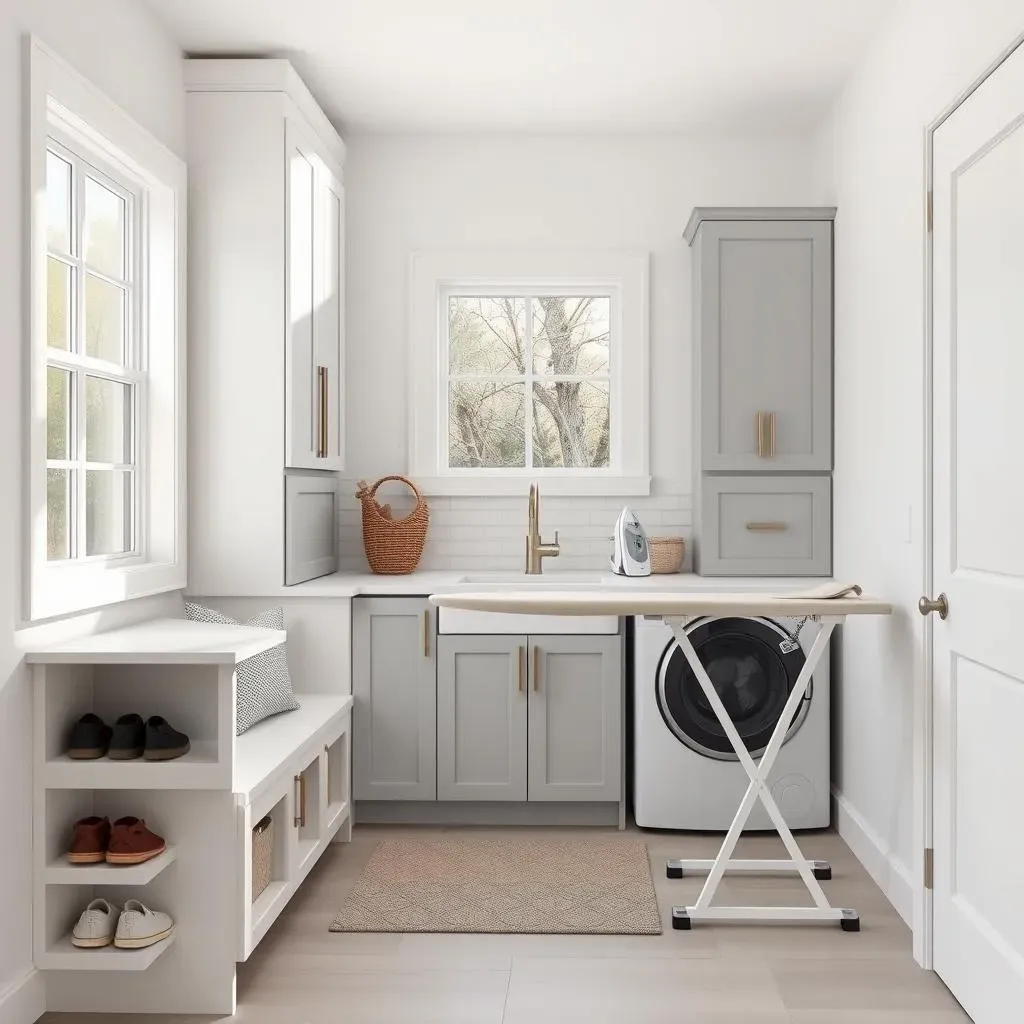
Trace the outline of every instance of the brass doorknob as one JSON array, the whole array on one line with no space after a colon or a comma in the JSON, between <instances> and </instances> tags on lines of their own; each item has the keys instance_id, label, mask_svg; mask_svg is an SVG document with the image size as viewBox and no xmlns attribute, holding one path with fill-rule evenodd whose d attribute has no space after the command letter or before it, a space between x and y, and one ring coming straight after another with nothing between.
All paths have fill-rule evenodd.
<instances>
[{"instance_id":1,"label":"brass doorknob","mask_svg":"<svg viewBox=\"0 0 1024 1024\"><path fill-rule=\"evenodd\" d=\"M926 616L932 613L937 612L943 621L947 618L949 611L948 599L944 593L940 593L937 598L933 599L923 596L919 599L918 606L919 611L922 616Z\"/></svg>"}]
</instances>

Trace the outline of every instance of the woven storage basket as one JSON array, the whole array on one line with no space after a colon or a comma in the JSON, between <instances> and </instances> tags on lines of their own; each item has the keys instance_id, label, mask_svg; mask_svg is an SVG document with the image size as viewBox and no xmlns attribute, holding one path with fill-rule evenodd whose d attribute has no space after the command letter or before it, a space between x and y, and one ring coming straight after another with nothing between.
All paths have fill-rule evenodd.
<instances>
[{"instance_id":1,"label":"woven storage basket","mask_svg":"<svg viewBox=\"0 0 1024 1024\"><path fill-rule=\"evenodd\" d=\"M415 570L422 555L429 522L429 507L414 483L404 476L394 475L380 478L370 487L366 481L359 481L357 495L361 502L364 551L371 569L376 574L408 574ZM416 504L408 516L399 520L393 520L390 505L378 503L374 495L378 488L387 481L398 481L407 485L415 494Z\"/></svg>"},{"instance_id":2,"label":"woven storage basket","mask_svg":"<svg viewBox=\"0 0 1024 1024\"><path fill-rule=\"evenodd\" d=\"M252 888L251 901L254 903L271 882L274 838L274 827L272 817L268 815L259 822L252 830Z\"/></svg>"},{"instance_id":3,"label":"woven storage basket","mask_svg":"<svg viewBox=\"0 0 1024 1024\"><path fill-rule=\"evenodd\" d=\"M681 569L685 554L685 540L680 537L651 537L648 542L651 555L651 573L678 573Z\"/></svg>"}]
</instances>

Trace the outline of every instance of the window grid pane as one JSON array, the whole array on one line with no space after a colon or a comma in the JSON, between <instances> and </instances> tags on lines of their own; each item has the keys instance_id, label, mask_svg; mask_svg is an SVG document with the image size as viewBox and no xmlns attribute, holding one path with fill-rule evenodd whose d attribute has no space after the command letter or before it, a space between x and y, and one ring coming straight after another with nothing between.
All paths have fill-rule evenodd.
<instances>
[{"instance_id":1,"label":"window grid pane","mask_svg":"<svg viewBox=\"0 0 1024 1024\"><path fill-rule=\"evenodd\" d=\"M505 297L498 295L448 296L447 448L449 469L488 468L608 469L611 464L611 297L604 295L539 294Z\"/></svg>"},{"instance_id":2,"label":"window grid pane","mask_svg":"<svg viewBox=\"0 0 1024 1024\"><path fill-rule=\"evenodd\" d=\"M64 250L47 258L47 343L67 355L56 356L69 365L47 367L47 559L112 558L135 551L137 496L134 431L138 416L136 384L76 368L80 355L108 362L113 370L128 371L136 358L131 268L134 201L117 192L74 155L49 150L47 156L47 236L49 249L60 243ZM56 188L67 188L68 196L49 189L51 167ZM67 215L66 229L59 229L64 210Z\"/></svg>"}]
</instances>

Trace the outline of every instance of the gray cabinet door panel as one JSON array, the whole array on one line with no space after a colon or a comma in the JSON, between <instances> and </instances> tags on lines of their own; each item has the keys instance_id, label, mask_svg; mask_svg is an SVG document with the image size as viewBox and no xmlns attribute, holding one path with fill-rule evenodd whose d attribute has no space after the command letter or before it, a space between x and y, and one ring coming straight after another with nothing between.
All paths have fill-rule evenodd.
<instances>
[{"instance_id":1,"label":"gray cabinet door panel","mask_svg":"<svg viewBox=\"0 0 1024 1024\"><path fill-rule=\"evenodd\" d=\"M436 692L434 611L424 598L357 598L353 603L353 685L354 705L353 736L354 798L358 800L436 800Z\"/></svg>"},{"instance_id":2,"label":"gray cabinet door panel","mask_svg":"<svg viewBox=\"0 0 1024 1024\"><path fill-rule=\"evenodd\" d=\"M337 479L334 474L289 472L285 474L285 585L292 585L333 573L337 567Z\"/></svg>"},{"instance_id":3,"label":"gray cabinet door panel","mask_svg":"<svg viewBox=\"0 0 1024 1024\"><path fill-rule=\"evenodd\" d=\"M606 636L548 636L530 639L529 740L529 800L534 801L619 801L621 794L622 669L620 637Z\"/></svg>"},{"instance_id":4,"label":"gray cabinet door panel","mask_svg":"<svg viewBox=\"0 0 1024 1024\"><path fill-rule=\"evenodd\" d=\"M828 221L731 221L703 223L693 257L699 263L694 278L699 284L700 441L703 471L828 471L832 462L832 224ZM762 437L759 445L758 414L762 414Z\"/></svg>"},{"instance_id":5,"label":"gray cabinet door panel","mask_svg":"<svg viewBox=\"0 0 1024 1024\"><path fill-rule=\"evenodd\" d=\"M831 480L826 477L798 477L753 476L749 477L706 477L703 482L700 538L697 553L698 571L711 575L829 575L831 539Z\"/></svg>"},{"instance_id":6,"label":"gray cabinet door panel","mask_svg":"<svg viewBox=\"0 0 1024 1024\"><path fill-rule=\"evenodd\" d=\"M527 797L527 729L526 638L521 636L441 635L438 640L437 743L438 800L525 801Z\"/></svg>"}]
</instances>

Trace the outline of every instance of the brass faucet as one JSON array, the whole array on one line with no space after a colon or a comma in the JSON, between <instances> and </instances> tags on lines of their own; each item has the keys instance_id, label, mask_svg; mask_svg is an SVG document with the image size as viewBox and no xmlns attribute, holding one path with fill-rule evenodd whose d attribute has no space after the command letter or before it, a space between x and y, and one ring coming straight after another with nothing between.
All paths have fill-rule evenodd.
<instances>
[{"instance_id":1,"label":"brass faucet","mask_svg":"<svg viewBox=\"0 0 1024 1024\"><path fill-rule=\"evenodd\" d=\"M537 482L533 482L530 487L528 505L528 533L526 539L526 574L542 574L542 558L547 557L556 557L561 553L556 530L554 543L544 543L541 538L539 526L539 494Z\"/></svg>"}]
</instances>

